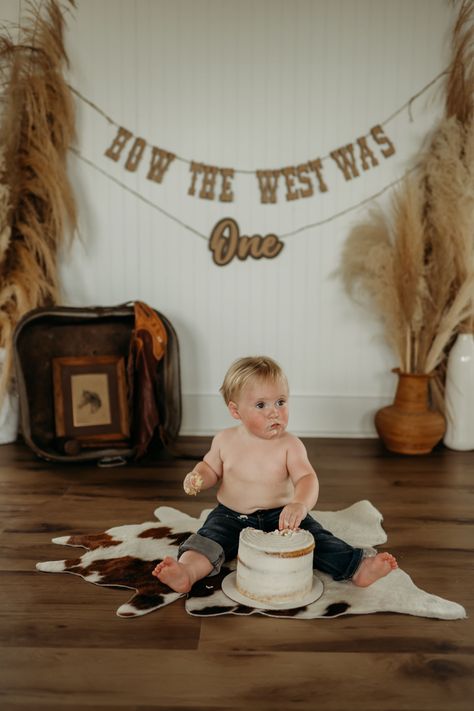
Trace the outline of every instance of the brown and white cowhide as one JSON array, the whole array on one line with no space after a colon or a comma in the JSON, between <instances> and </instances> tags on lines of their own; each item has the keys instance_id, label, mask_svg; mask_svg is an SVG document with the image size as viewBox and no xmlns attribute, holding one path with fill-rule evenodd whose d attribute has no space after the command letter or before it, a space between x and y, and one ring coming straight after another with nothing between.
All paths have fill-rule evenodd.
<instances>
[{"instance_id":1,"label":"brown and white cowhide","mask_svg":"<svg viewBox=\"0 0 474 711\"><path fill-rule=\"evenodd\" d=\"M117 613L120 617L134 617L146 614L182 597L154 578L151 573L156 564L168 555L176 557L179 543L201 526L209 510L202 511L199 520L171 507L160 507L155 511L156 521L133 525L118 526L101 533L66 536L52 539L54 543L87 549L80 555L62 560L37 563L38 571L76 574L96 585L129 588L135 591L130 600L118 608ZM316 601L306 606L284 611L263 610L238 604L227 597L221 589L221 581L236 565L232 560L219 574L199 581L188 594L185 605L188 614L199 616L213 616L227 614L247 615L256 613L274 617L289 617L302 619L335 617L347 614L365 614L379 612L394 612L441 619L457 619L466 617L465 609L458 604L428 593L418 588L406 573L399 568L367 588L358 588L350 582L336 582L326 575L318 573L324 584L324 594ZM335 512L312 512L322 525L354 546L366 548L385 543L387 538L382 526L382 516L369 501L361 501L346 509Z\"/></svg>"}]
</instances>

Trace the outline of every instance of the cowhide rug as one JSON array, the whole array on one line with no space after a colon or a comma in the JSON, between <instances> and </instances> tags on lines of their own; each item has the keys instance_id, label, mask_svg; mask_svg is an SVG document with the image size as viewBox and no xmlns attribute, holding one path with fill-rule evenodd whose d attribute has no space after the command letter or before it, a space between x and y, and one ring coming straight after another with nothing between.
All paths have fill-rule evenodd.
<instances>
[{"instance_id":1,"label":"cowhide rug","mask_svg":"<svg viewBox=\"0 0 474 711\"><path fill-rule=\"evenodd\" d=\"M155 511L156 521L133 525L118 526L101 533L66 536L52 539L54 543L87 549L80 556L37 564L38 571L75 574L96 585L128 588L136 591L130 600L118 608L117 613L120 617L134 617L143 615L171 603L182 596L152 577L151 572L157 563L167 555L176 557L179 543L200 527L209 510L202 511L199 520L171 507L160 507ZM288 617L305 619L380 612L394 612L441 619L457 619L467 617L463 606L419 589L404 571L397 569L367 588L358 588L350 582L336 582L325 574L317 572L324 585L322 597L309 605L289 610L263 610L245 606L231 600L220 588L224 577L235 568L235 560L222 569L219 575L206 578L198 582L188 594L185 606L189 614L199 616L213 616L227 614L247 615L257 613L274 617ZM346 509L335 512L312 512L322 525L354 546L368 548L386 542L387 538L381 524L382 516L369 501L361 501Z\"/></svg>"}]
</instances>

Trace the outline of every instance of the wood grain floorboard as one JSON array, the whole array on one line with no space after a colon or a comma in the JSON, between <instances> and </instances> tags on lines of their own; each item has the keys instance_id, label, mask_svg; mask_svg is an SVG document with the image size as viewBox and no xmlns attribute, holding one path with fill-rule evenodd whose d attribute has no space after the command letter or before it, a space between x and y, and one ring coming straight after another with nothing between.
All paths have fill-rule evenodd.
<instances>
[{"instance_id":1,"label":"wood grain floorboard","mask_svg":"<svg viewBox=\"0 0 474 711\"><path fill-rule=\"evenodd\" d=\"M214 711L271 711L467 711L474 707L474 626L473 619L445 621L393 614L378 614L318 620L273 619L261 616L198 618L186 615L183 599L141 618L123 620L114 611L132 595L131 591L96 587L73 575L55 575L35 572L35 562L66 557L66 549L51 543L52 536L99 531L118 525L150 521L157 506L174 506L194 516L215 504L214 491L192 499L182 493L181 482L193 461L163 456L117 469L102 469L94 465L56 465L39 460L21 443L0 447L0 708L4 711L63 710L68 711ZM474 491L474 452L453 452L441 447L426 457L400 457L386 453L378 440L306 440L309 455L320 477L321 491L317 509L337 510L367 498L382 512L389 543L380 547L392 550L419 587L466 606L468 614L474 609L473 531ZM210 443L210 438L187 438L187 449L202 454Z\"/></svg>"},{"instance_id":2,"label":"wood grain floorboard","mask_svg":"<svg viewBox=\"0 0 474 711\"><path fill-rule=\"evenodd\" d=\"M344 670L343 676L331 653L305 652L258 652L198 653L180 651L134 650L133 687L130 683L130 655L128 650L109 650L105 656L100 650L17 648L12 647L1 661L4 690L7 696L26 702L50 700L52 705L63 704L65 708L70 700L87 705L100 704L106 692L108 705L115 708L136 703L137 688L142 703L172 710L177 705L192 707L207 704L208 709L254 708L255 699L261 709L341 709L341 694L348 699L357 691L357 706L372 711L378 711L389 702L392 709L405 709L407 701L420 711L427 709L439 711L463 707L474 671L471 657L464 655L418 654L336 653Z\"/></svg>"}]
</instances>

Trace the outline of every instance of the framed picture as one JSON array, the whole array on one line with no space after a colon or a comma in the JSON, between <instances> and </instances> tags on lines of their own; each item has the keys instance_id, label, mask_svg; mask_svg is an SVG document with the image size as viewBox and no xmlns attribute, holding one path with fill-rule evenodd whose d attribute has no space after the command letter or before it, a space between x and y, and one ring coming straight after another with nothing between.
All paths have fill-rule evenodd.
<instances>
[{"instance_id":1,"label":"framed picture","mask_svg":"<svg viewBox=\"0 0 474 711\"><path fill-rule=\"evenodd\" d=\"M63 357L53 358L53 382L56 436L78 440L84 446L99 446L108 442L118 443L127 440L130 435L124 358L119 356L85 356L81 357Z\"/></svg>"}]
</instances>

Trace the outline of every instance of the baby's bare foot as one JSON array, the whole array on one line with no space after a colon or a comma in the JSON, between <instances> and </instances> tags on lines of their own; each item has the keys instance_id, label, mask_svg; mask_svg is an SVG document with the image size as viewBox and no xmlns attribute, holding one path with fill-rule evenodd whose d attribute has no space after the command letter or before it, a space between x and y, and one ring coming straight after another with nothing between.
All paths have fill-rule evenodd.
<instances>
[{"instance_id":1,"label":"baby's bare foot","mask_svg":"<svg viewBox=\"0 0 474 711\"><path fill-rule=\"evenodd\" d=\"M377 580L385 576L398 567L396 559L390 553L382 552L373 557L364 558L352 581L354 584L361 587L365 587L369 586Z\"/></svg>"},{"instance_id":2,"label":"baby's bare foot","mask_svg":"<svg viewBox=\"0 0 474 711\"><path fill-rule=\"evenodd\" d=\"M152 572L152 575L156 577L165 584L175 591L181 593L188 592L192 586L188 573L185 566L167 555L155 568Z\"/></svg>"}]
</instances>

